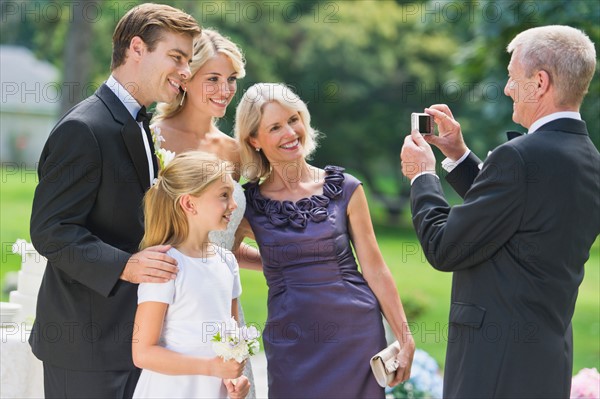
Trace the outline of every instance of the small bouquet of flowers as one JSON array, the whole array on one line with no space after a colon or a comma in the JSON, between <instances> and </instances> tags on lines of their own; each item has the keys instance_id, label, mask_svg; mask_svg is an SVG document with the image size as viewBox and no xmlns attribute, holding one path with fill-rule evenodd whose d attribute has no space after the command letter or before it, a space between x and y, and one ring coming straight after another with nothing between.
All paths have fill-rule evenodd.
<instances>
[{"instance_id":1,"label":"small bouquet of flowers","mask_svg":"<svg viewBox=\"0 0 600 399\"><path fill-rule=\"evenodd\" d=\"M161 147L161 143L165 141L164 137L161 134L160 127L151 127L151 133L155 150L155 154L159 162L159 170L161 170L177 155L173 152L165 149Z\"/></svg>"},{"instance_id":2,"label":"small bouquet of flowers","mask_svg":"<svg viewBox=\"0 0 600 399\"><path fill-rule=\"evenodd\" d=\"M585 368L580 370L578 374L573 377L571 391L570 395L571 399L595 399L600 397L600 375L596 369Z\"/></svg>"},{"instance_id":3,"label":"small bouquet of flowers","mask_svg":"<svg viewBox=\"0 0 600 399\"><path fill-rule=\"evenodd\" d=\"M240 328L236 320L232 317L231 319L220 325L220 329L212 340L212 347L216 354L226 360L234 359L238 362L242 362L250 356L258 352L260 346L258 341L259 333L257 329L253 326L244 326Z\"/></svg>"}]
</instances>

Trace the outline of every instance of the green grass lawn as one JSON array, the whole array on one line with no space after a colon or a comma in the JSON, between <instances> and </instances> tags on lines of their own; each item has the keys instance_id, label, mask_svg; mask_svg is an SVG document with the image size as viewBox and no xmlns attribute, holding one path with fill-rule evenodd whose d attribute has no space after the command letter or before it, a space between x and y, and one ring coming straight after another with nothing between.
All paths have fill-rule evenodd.
<instances>
[{"instance_id":1,"label":"green grass lawn","mask_svg":"<svg viewBox=\"0 0 600 399\"><path fill-rule=\"evenodd\" d=\"M421 251L414 232L410 229L377 228L378 241L383 254L393 274L405 306L411 314L418 314L410 322L417 346L429 352L443 367L445 352L450 292L451 274L438 272L428 265ZM19 270L20 257L11 254L11 246L17 238L29 239L28 228L32 197L36 182L31 170L16 171L6 168L2 168L0 191L0 240L2 244L2 260L0 266L0 279L3 295L1 300L8 300L4 288L4 275L9 271ZM586 275L580 289L576 310L573 321L574 333L574 373L585 367L600 367L600 241L597 239L592 249L590 258L586 266ZM241 275L243 290L242 301L247 321L263 326L266 319L266 309L267 287L262 273L242 270Z\"/></svg>"},{"instance_id":2,"label":"green grass lawn","mask_svg":"<svg viewBox=\"0 0 600 399\"><path fill-rule=\"evenodd\" d=\"M30 239L29 232L29 223L33 194L37 181L35 170L22 168L18 169L11 167L2 167L0 178L0 244L1 242L0 284L3 284L4 278L4 274L8 271L18 269L20 261L20 256L12 254L12 245L17 238Z\"/></svg>"}]
</instances>

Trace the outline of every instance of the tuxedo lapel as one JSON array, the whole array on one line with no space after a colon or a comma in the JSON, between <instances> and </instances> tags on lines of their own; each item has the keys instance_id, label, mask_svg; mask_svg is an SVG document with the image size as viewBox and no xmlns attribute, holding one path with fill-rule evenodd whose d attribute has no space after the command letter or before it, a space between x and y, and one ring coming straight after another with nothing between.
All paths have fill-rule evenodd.
<instances>
[{"instance_id":1,"label":"tuxedo lapel","mask_svg":"<svg viewBox=\"0 0 600 399\"><path fill-rule=\"evenodd\" d=\"M133 164L136 170L141 187L145 192L150 186L150 181L149 168L145 146L140 128L138 124L118 98L105 83L97 90L96 94L105 104L112 114L115 121L121 125L121 135Z\"/></svg>"}]
</instances>

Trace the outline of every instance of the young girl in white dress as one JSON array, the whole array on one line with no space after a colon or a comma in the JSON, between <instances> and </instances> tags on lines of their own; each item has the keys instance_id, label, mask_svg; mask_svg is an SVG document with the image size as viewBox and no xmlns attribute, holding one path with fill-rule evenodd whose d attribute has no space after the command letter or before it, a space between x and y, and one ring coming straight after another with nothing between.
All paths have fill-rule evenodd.
<instances>
[{"instance_id":1,"label":"young girl in white dress","mask_svg":"<svg viewBox=\"0 0 600 399\"><path fill-rule=\"evenodd\" d=\"M237 206L232 195L234 188L230 164L207 153L192 151L177 156L163 169L156 183L146 194L144 205L146 229L141 248L163 244L173 246L167 253L177 260L179 270L175 279L165 283L141 283L138 290L138 307L135 318L132 352L135 365L143 369L134 394L134 398L164 397L175 398L244 398L251 387L248 380L242 373L246 361L239 363L234 360L225 361L213 353L211 340L221 324L238 315L237 299L241 293L238 265L232 253L210 242L208 235L209 231L226 229L233 211Z\"/></svg>"},{"instance_id":2,"label":"young girl in white dress","mask_svg":"<svg viewBox=\"0 0 600 399\"><path fill-rule=\"evenodd\" d=\"M237 93L237 81L245 76L245 62L241 49L232 41L213 29L203 28L200 36L195 40L192 58L190 65L191 77L181 85L181 93L171 103L158 103L154 114L152 126L162 137L161 147L177 154L187 151L196 150L208 152L232 163L236 169L233 175L235 188L233 196L238 206L233 215L226 231L212 231L209 236L211 241L236 254L240 267L263 272L260 256L256 249L242 242L243 234L236 234L245 211L246 203L242 187L238 182L240 174L240 161L239 146L236 140L220 130L216 122L225 116L227 108ZM244 373L252 384L254 380L250 361L246 366ZM241 301L238 305L239 323L244 325L244 314ZM252 386L247 398L255 399L254 389Z\"/></svg>"}]
</instances>

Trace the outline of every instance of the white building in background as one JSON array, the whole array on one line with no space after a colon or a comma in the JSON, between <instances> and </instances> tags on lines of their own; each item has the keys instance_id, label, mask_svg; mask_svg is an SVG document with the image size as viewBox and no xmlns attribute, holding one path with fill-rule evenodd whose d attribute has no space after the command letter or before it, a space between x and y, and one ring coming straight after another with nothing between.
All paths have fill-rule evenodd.
<instances>
[{"instance_id":1,"label":"white building in background","mask_svg":"<svg viewBox=\"0 0 600 399\"><path fill-rule=\"evenodd\" d=\"M47 62L36 59L32 52L28 48L14 46L2 45L0 49L0 162L15 162L26 165L33 166L38 160L44 144L51 130L57 121L62 93L59 72L55 67Z\"/></svg>"}]
</instances>

